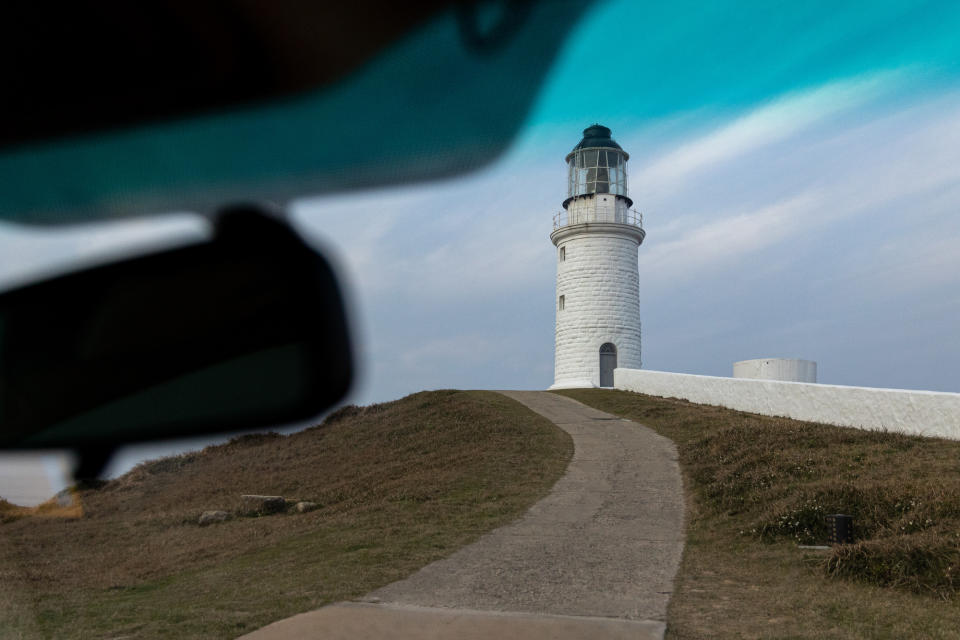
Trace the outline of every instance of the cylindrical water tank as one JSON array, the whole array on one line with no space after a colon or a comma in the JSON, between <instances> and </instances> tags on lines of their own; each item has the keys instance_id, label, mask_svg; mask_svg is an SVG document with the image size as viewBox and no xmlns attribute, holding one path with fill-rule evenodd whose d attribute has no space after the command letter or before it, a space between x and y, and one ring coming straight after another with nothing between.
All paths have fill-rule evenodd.
<instances>
[{"instance_id":1,"label":"cylindrical water tank","mask_svg":"<svg viewBox=\"0 0 960 640\"><path fill-rule=\"evenodd\" d=\"M761 358L734 362L733 367L733 378L761 379L783 381L815 383L817 375L817 363L809 360L782 358Z\"/></svg>"}]
</instances>

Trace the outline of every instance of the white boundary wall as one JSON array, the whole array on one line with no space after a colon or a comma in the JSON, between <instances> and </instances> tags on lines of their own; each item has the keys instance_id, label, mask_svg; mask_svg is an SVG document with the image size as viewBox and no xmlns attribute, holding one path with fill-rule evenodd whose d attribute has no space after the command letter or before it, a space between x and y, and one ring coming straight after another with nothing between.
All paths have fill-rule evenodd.
<instances>
[{"instance_id":1,"label":"white boundary wall","mask_svg":"<svg viewBox=\"0 0 960 640\"><path fill-rule=\"evenodd\" d=\"M614 388L656 396L680 398L696 403L721 406L742 411L865 429L883 429L895 432L960 440L960 393L903 390L750 379L727 378L621 368L614 371Z\"/></svg>"}]
</instances>

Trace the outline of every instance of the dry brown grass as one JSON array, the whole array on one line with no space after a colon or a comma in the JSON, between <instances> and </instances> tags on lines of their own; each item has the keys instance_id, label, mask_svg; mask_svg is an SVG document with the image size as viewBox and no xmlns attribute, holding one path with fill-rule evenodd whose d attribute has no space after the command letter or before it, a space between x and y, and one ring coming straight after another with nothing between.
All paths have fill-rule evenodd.
<instances>
[{"instance_id":1,"label":"dry brown grass","mask_svg":"<svg viewBox=\"0 0 960 640\"><path fill-rule=\"evenodd\" d=\"M271 434L244 437L203 451L146 463L98 489L79 492L85 515L79 519L20 518L0 526L0 637L232 637L282 617L361 594L406 575L517 516L549 489L565 468L573 447L569 437L549 422L506 397L490 392L439 391L415 394L393 403L341 410L322 425L290 436ZM245 493L276 495L315 502L322 507L310 513L241 518L202 528L195 523L202 510L235 510Z\"/></svg>"},{"instance_id":2,"label":"dry brown grass","mask_svg":"<svg viewBox=\"0 0 960 640\"><path fill-rule=\"evenodd\" d=\"M677 443L688 497L687 547L671 603L669 634L670 638L737 637L854 638L960 638L960 600L957 596L960 561L960 446L959 442L826 426L617 391L577 390L561 392L597 408L644 423ZM822 552L800 550L798 544L823 544L829 537L823 515L836 512L853 514L859 542Z\"/></svg>"},{"instance_id":3,"label":"dry brown grass","mask_svg":"<svg viewBox=\"0 0 960 640\"><path fill-rule=\"evenodd\" d=\"M36 506L28 507L13 504L0 497L0 524L13 521L22 518L80 518L83 514L82 507L77 500L71 499L69 495L65 495L65 501L61 502L58 498L52 498Z\"/></svg>"}]
</instances>

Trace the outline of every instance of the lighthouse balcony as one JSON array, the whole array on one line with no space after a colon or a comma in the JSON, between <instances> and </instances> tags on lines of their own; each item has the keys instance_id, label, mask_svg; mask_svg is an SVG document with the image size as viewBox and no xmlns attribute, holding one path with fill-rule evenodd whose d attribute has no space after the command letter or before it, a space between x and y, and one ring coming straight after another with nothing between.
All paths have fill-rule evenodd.
<instances>
[{"instance_id":1,"label":"lighthouse balcony","mask_svg":"<svg viewBox=\"0 0 960 640\"><path fill-rule=\"evenodd\" d=\"M585 208L572 208L563 209L554 215L553 226L554 230L573 225L595 223L611 223L628 225L643 229L643 215L638 209L593 207Z\"/></svg>"}]
</instances>

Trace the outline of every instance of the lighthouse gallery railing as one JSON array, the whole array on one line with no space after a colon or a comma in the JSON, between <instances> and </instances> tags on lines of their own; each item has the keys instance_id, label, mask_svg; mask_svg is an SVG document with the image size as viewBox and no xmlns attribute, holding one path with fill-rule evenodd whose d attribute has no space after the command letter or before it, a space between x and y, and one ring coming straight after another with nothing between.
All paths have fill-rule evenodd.
<instances>
[{"instance_id":1,"label":"lighthouse gallery railing","mask_svg":"<svg viewBox=\"0 0 960 640\"><path fill-rule=\"evenodd\" d=\"M617 212L611 211L600 211L594 210L573 212L563 209L553 216L553 230L571 225L590 223L612 223L625 224L643 228L643 214L636 209L622 210Z\"/></svg>"}]
</instances>

